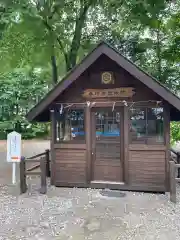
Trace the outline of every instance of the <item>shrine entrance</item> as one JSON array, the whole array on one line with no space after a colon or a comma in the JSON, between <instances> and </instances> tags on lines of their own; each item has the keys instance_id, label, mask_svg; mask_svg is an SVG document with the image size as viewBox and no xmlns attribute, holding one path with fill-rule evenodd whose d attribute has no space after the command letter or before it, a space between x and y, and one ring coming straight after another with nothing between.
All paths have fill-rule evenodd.
<instances>
[{"instance_id":1,"label":"shrine entrance","mask_svg":"<svg viewBox=\"0 0 180 240\"><path fill-rule=\"evenodd\" d=\"M112 108L106 108L93 108L92 111L92 170L92 181L117 182L122 182L123 180L123 121L123 108L121 107L117 108L112 111Z\"/></svg>"}]
</instances>

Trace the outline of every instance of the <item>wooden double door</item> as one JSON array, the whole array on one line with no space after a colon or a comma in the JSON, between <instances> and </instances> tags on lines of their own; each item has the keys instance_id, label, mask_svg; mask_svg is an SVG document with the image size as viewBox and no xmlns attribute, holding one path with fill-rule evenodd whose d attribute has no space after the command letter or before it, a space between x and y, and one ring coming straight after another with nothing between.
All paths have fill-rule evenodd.
<instances>
[{"instance_id":1,"label":"wooden double door","mask_svg":"<svg viewBox=\"0 0 180 240\"><path fill-rule=\"evenodd\" d=\"M91 117L91 121L92 127L91 125L92 134L91 138L92 150L92 156L91 163L92 171L91 181L104 182L123 182L123 148L124 150L123 143L123 107L117 107L114 109L111 107L102 108L92 108Z\"/></svg>"}]
</instances>

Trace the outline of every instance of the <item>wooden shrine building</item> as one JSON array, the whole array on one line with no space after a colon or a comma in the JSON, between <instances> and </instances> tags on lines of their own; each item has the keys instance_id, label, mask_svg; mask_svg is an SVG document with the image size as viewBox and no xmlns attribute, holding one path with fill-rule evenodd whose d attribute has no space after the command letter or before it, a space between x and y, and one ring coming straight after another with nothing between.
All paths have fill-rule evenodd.
<instances>
[{"instance_id":1,"label":"wooden shrine building","mask_svg":"<svg viewBox=\"0 0 180 240\"><path fill-rule=\"evenodd\" d=\"M51 121L51 183L56 186L86 187L144 191L169 191L170 133L170 121L176 121L180 120L180 99L155 79L143 71L107 44L102 42L79 64L60 82L28 113L27 117L29 121L36 121L40 122Z\"/></svg>"}]
</instances>

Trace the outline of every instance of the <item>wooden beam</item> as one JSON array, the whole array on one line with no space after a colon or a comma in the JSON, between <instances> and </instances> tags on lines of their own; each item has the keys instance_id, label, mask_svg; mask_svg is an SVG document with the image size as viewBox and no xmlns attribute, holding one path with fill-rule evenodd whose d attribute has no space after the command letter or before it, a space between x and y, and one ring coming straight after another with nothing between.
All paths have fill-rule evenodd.
<instances>
[{"instance_id":1,"label":"wooden beam","mask_svg":"<svg viewBox=\"0 0 180 240\"><path fill-rule=\"evenodd\" d=\"M124 181L127 185L129 181L129 171L128 167L129 155L129 116L128 107L124 106L124 131L123 129L124 137Z\"/></svg>"},{"instance_id":2,"label":"wooden beam","mask_svg":"<svg viewBox=\"0 0 180 240\"><path fill-rule=\"evenodd\" d=\"M94 180L95 163L96 159L96 120L95 111L98 111L94 108L91 108L91 134L90 132L91 136L91 181Z\"/></svg>"},{"instance_id":3,"label":"wooden beam","mask_svg":"<svg viewBox=\"0 0 180 240\"><path fill-rule=\"evenodd\" d=\"M39 171L35 172L34 170L34 172L30 171L26 171L25 174L26 176L33 175L37 176L35 175L40 176L41 176L41 172Z\"/></svg>"},{"instance_id":4,"label":"wooden beam","mask_svg":"<svg viewBox=\"0 0 180 240\"><path fill-rule=\"evenodd\" d=\"M90 188L94 188L98 189L107 188L116 190L131 191L138 191L149 192L153 192L164 193L165 191L164 186L160 185L148 185L148 191L147 189L147 185L137 184L139 185L134 185L112 184L93 183L88 184L84 183L70 183L57 181L56 184L57 187L69 187Z\"/></svg>"},{"instance_id":5,"label":"wooden beam","mask_svg":"<svg viewBox=\"0 0 180 240\"><path fill-rule=\"evenodd\" d=\"M175 178L176 182L180 183L178 182L180 182L180 178Z\"/></svg>"},{"instance_id":6,"label":"wooden beam","mask_svg":"<svg viewBox=\"0 0 180 240\"><path fill-rule=\"evenodd\" d=\"M56 125L55 117L55 113L53 109L51 111L50 109L51 123L51 142L50 146L51 150L50 149L51 157L51 185L54 185L55 183L55 168L56 170L55 161L55 149L54 147L56 134L55 129L55 123Z\"/></svg>"},{"instance_id":7,"label":"wooden beam","mask_svg":"<svg viewBox=\"0 0 180 240\"><path fill-rule=\"evenodd\" d=\"M25 157L22 157L19 165L20 169L20 192L21 194L26 192L27 190L26 179L26 175L25 170L26 172L25 167L26 169L25 161Z\"/></svg>"},{"instance_id":8,"label":"wooden beam","mask_svg":"<svg viewBox=\"0 0 180 240\"><path fill-rule=\"evenodd\" d=\"M129 150L132 151L166 151L166 146L164 145L159 145L161 144L157 145L153 145L139 144L130 144L129 146Z\"/></svg>"},{"instance_id":9,"label":"wooden beam","mask_svg":"<svg viewBox=\"0 0 180 240\"><path fill-rule=\"evenodd\" d=\"M124 108L120 107L120 111L119 109L121 115L120 116L120 126L119 124L120 130L120 162L121 170L120 177L120 181L124 181L125 180L124 165L124 159L125 161L124 156Z\"/></svg>"},{"instance_id":10,"label":"wooden beam","mask_svg":"<svg viewBox=\"0 0 180 240\"><path fill-rule=\"evenodd\" d=\"M47 186L46 175L46 171L47 161L46 157L42 157L40 161L41 177L41 184L40 193L42 194L46 194L47 190Z\"/></svg>"},{"instance_id":11,"label":"wooden beam","mask_svg":"<svg viewBox=\"0 0 180 240\"><path fill-rule=\"evenodd\" d=\"M40 163L38 164L37 164L31 167L26 170L27 172L32 171L39 168L40 167Z\"/></svg>"},{"instance_id":12,"label":"wooden beam","mask_svg":"<svg viewBox=\"0 0 180 240\"><path fill-rule=\"evenodd\" d=\"M50 152L48 148L45 152L46 152L46 176L49 177L50 177Z\"/></svg>"},{"instance_id":13,"label":"wooden beam","mask_svg":"<svg viewBox=\"0 0 180 240\"><path fill-rule=\"evenodd\" d=\"M91 147L92 149L91 144L91 130L92 132L91 125L91 111L90 106L87 106L85 110L85 128L86 136L85 134L86 138L86 178L87 183L90 183L91 179L91 162L92 152Z\"/></svg>"},{"instance_id":14,"label":"wooden beam","mask_svg":"<svg viewBox=\"0 0 180 240\"><path fill-rule=\"evenodd\" d=\"M38 154L31 157L26 158L26 160L29 160L37 158L45 155L47 153L44 152L39 154Z\"/></svg>"},{"instance_id":15,"label":"wooden beam","mask_svg":"<svg viewBox=\"0 0 180 240\"><path fill-rule=\"evenodd\" d=\"M175 165L176 164L172 161L170 161L169 165L170 163L170 201L174 202L175 204L176 202L176 185L175 172L176 174L175 168L176 170Z\"/></svg>"},{"instance_id":16,"label":"wooden beam","mask_svg":"<svg viewBox=\"0 0 180 240\"><path fill-rule=\"evenodd\" d=\"M175 168L180 168L180 164L175 164Z\"/></svg>"},{"instance_id":17,"label":"wooden beam","mask_svg":"<svg viewBox=\"0 0 180 240\"><path fill-rule=\"evenodd\" d=\"M170 111L169 106L166 102L164 105L164 141L166 149L165 150L165 181L166 191L169 191L170 187L169 170L170 154Z\"/></svg>"},{"instance_id":18,"label":"wooden beam","mask_svg":"<svg viewBox=\"0 0 180 240\"><path fill-rule=\"evenodd\" d=\"M54 149L81 149L85 150L86 148L86 143L83 142L82 144L82 141L78 143L77 142L77 141L74 143L71 142L71 143L66 142L68 143L58 143L54 144Z\"/></svg>"}]
</instances>

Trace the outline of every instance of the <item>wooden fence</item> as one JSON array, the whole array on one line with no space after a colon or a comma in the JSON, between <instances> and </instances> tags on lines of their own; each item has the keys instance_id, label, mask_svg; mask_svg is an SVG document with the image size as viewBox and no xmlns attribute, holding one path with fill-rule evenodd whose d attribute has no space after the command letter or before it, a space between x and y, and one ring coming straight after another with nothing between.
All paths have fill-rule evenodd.
<instances>
[{"instance_id":1,"label":"wooden fence","mask_svg":"<svg viewBox=\"0 0 180 240\"><path fill-rule=\"evenodd\" d=\"M46 150L46 151L42 153L29 158L22 157L21 159L20 166L20 190L21 194L26 192L27 190L26 178L29 174L30 175L40 176L41 180L41 184L40 191L41 194L45 194L47 191L47 183L46 178L49 177L50 177L50 163L49 150ZM28 169L26 169L27 167L27 163L36 163L36 165L32 166ZM39 169L39 171L34 171L37 169Z\"/></svg>"},{"instance_id":2,"label":"wooden fence","mask_svg":"<svg viewBox=\"0 0 180 240\"><path fill-rule=\"evenodd\" d=\"M175 203L176 203L176 183L180 182L180 153L176 151L173 149L171 149L171 160L169 164L170 164L170 201L171 201Z\"/></svg>"}]
</instances>

